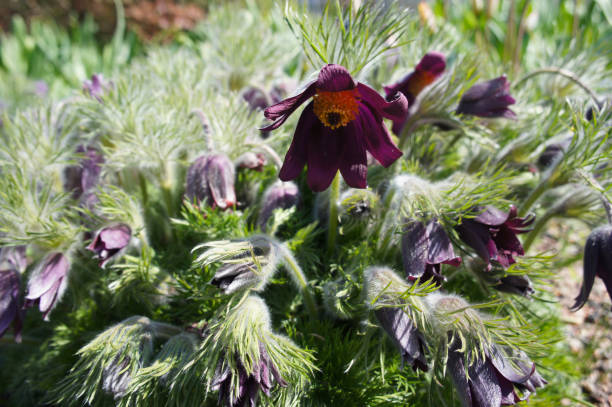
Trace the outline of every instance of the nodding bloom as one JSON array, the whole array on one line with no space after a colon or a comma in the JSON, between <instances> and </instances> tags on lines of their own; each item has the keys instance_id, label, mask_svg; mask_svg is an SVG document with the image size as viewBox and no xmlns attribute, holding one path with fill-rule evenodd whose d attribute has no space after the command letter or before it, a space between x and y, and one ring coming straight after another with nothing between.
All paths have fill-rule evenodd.
<instances>
[{"instance_id":1,"label":"nodding bloom","mask_svg":"<svg viewBox=\"0 0 612 407\"><path fill-rule=\"evenodd\" d=\"M459 351L462 342L456 337L449 346L447 367L463 405L467 407L498 407L502 405L513 405L527 399L529 395L548 383L535 370L535 364L526 355L522 354L512 358L506 358L499 349L495 347L490 351L486 352L486 358L472 356ZM522 392L523 397L518 396L515 387Z\"/></svg>"},{"instance_id":2,"label":"nodding bloom","mask_svg":"<svg viewBox=\"0 0 612 407\"><path fill-rule=\"evenodd\" d=\"M575 311L579 309L584 305L588 298L592 289L596 275L603 281L610 296L612 299L612 225L606 225L593 230L587 239L584 251L583 280L579 295L575 298L575 303L572 308Z\"/></svg>"},{"instance_id":3,"label":"nodding bloom","mask_svg":"<svg viewBox=\"0 0 612 407\"><path fill-rule=\"evenodd\" d=\"M234 166L227 156L223 154L210 154L201 156L195 160L188 170L186 186L186 195L189 200L195 200L199 202L205 200L208 205L225 209L236 205L236 196L234 187L235 177L235 173Z\"/></svg>"},{"instance_id":4,"label":"nodding bloom","mask_svg":"<svg viewBox=\"0 0 612 407\"><path fill-rule=\"evenodd\" d=\"M76 151L76 153L83 156L82 160L78 164L69 166L64 169L64 189L71 192L74 199L82 198L94 189L98 182L104 161L103 157L95 148L91 147L79 146Z\"/></svg>"},{"instance_id":5,"label":"nodding bloom","mask_svg":"<svg viewBox=\"0 0 612 407\"><path fill-rule=\"evenodd\" d=\"M131 228L125 224L118 224L102 228L96 235L87 249L93 251L100 261L100 267L104 267L108 261L114 257L129 244L131 237Z\"/></svg>"},{"instance_id":6,"label":"nodding bloom","mask_svg":"<svg viewBox=\"0 0 612 407\"><path fill-rule=\"evenodd\" d=\"M12 323L14 334L15 342L21 342L22 316L20 294L20 274L25 268L26 264L25 251L25 246L14 248L3 248L0 257L0 337L2 337Z\"/></svg>"},{"instance_id":7,"label":"nodding bloom","mask_svg":"<svg viewBox=\"0 0 612 407\"><path fill-rule=\"evenodd\" d=\"M259 215L258 223L262 231L266 231L267 222L272 215L275 209L288 209L297 205L299 198L299 191L297 185L292 182L276 182L265 191L262 201L262 206Z\"/></svg>"},{"instance_id":8,"label":"nodding bloom","mask_svg":"<svg viewBox=\"0 0 612 407\"><path fill-rule=\"evenodd\" d=\"M386 128L383 123L383 119L400 120L406 114L408 106L405 96L400 93L390 102L385 101L375 90L361 83L356 83L346 69L340 65L328 64L321 69L317 80L309 84L302 93L267 108L264 113L266 118L275 122L261 130L269 131L280 127L298 107L312 97L312 101L304 109L298 122L293 139L279 174L280 180L287 181L297 178L306 163L308 167L307 176L307 183L312 190L317 192L326 190L339 170L348 185L355 188L367 188L367 150L386 168L402 155L401 151L394 145Z\"/></svg>"},{"instance_id":9,"label":"nodding bloom","mask_svg":"<svg viewBox=\"0 0 612 407\"><path fill-rule=\"evenodd\" d=\"M440 273L441 263L457 266L461 265L461 258L455 255L451 241L443 227L437 220L431 219L426 225L419 221L410 221L404 228L402 239L402 257L407 278L411 281L418 279L425 281L433 278L437 284L441 284L445 279Z\"/></svg>"},{"instance_id":10,"label":"nodding bloom","mask_svg":"<svg viewBox=\"0 0 612 407\"><path fill-rule=\"evenodd\" d=\"M508 276L501 278L496 285L493 286L496 290L522 296L529 298L535 291L532 286L531 281L527 276L523 275L508 275Z\"/></svg>"},{"instance_id":11,"label":"nodding bloom","mask_svg":"<svg viewBox=\"0 0 612 407\"><path fill-rule=\"evenodd\" d=\"M250 86L245 89L242 93L242 97L249 105L251 111L258 110L263 110L270 105L269 99L265 92L261 89L254 86Z\"/></svg>"},{"instance_id":12,"label":"nodding bloom","mask_svg":"<svg viewBox=\"0 0 612 407\"><path fill-rule=\"evenodd\" d=\"M70 264L66 256L61 253L53 253L46 256L39 267L32 275L28 283L28 289L24 306L27 308L31 307L38 303L39 309L43 314L43 319L48 320L48 315L66 289L67 283L68 272L70 268Z\"/></svg>"},{"instance_id":13,"label":"nodding bloom","mask_svg":"<svg viewBox=\"0 0 612 407\"><path fill-rule=\"evenodd\" d=\"M95 98L99 101L101 101L104 94L112 85L112 82L105 80L102 74L94 74L91 76L91 80L87 80L83 82L83 91L90 96Z\"/></svg>"},{"instance_id":14,"label":"nodding bloom","mask_svg":"<svg viewBox=\"0 0 612 407\"><path fill-rule=\"evenodd\" d=\"M476 84L464 93L460 101L455 113L491 118L503 117L508 118L515 118L516 116L514 112L507 107L515 103L515 99L509 94L509 83L504 75L494 79Z\"/></svg>"},{"instance_id":15,"label":"nodding bloom","mask_svg":"<svg viewBox=\"0 0 612 407\"><path fill-rule=\"evenodd\" d=\"M524 250L516 234L525 233L534 220L533 216L522 218L518 217L516 207L512 204L508 212L503 211L491 206L485 207L483 212L472 219L464 219L461 224L455 227L461 239L469 246L473 248L476 252L487 264L487 269L491 270L491 260L497 261L504 269L515 263L514 257L518 255L524 255Z\"/></svg>"},{"instance_id":16,"label":"nodding bloom","mask_svg":"<svg viewBox=\"0 0 612 407\"><path fill-rule=\"evenodd\" d=\"M413 105L419 93L427 86L433 83L444 71L446 67L446 63L445 56L438 52L433 51L427 53L420 61L415 68L414 71L407 75L400 81L392 85L384 87L387 99L393 98L400 91L408 100L409 106ZM407 114L399 120L394 120L392 129L395 134L400 134L405 124L407 118Z\"/></svg>"}]
</instances>

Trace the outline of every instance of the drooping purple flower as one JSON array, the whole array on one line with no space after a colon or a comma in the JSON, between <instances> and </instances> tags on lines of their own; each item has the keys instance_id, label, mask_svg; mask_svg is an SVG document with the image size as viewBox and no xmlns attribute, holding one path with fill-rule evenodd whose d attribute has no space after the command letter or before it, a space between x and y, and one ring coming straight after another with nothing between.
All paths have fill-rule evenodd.
<instances>
[{"instance_id":1,"label":"drooping purple flower","mask_svg":"<svg viewBox=\"0 0 612 407\"><path fill-rule=\"evenodd\" d=\"M400 351L403 363L407 363L411 365L414 371L418 370L427 371L428 367L425 357L425 341L415 325L407 314L400 307L382 307L374 311L376 317L393 342Z\"/></svg>"},{"instance_id":2,"label":"drooping purple flower","mask_svg":"<svg viewBox=\"0 0 612 407\"><path fill-rule=\"evenodd\" d=\"M131 228L125 224L117 224L102 228L96 235L90 244L86 248L94 252L100 263L99 262L100 267L104 267L109 260L118 255L120 251L127 247L131 238Z\"/></svg>"},{"instance_id":3,"label":"drooping purple flower","mask_svg":"<svg viewBox=\"0 0 612 407\"><path fill-rule=\"evenodd\" d=\"M583 279L582 285L579 293L572 308L575 311L581 308L586 302L592 289L594 282L596 276L600 278L604 283L609 294L612 300L612 225L606 225L593 230L587 239L584 250Z\"/></svg>"},{"instance_id":4,"label":"drooping purple flower","mask_svg":"<svg viewBox=\"0 0 612 407\"><path fill-rule=\"evenodd\" d=\"M498 117L515 118L516 116L514 112L507 107L515 103L515 99L509 94L509 83L504 75L494 79L476 84L464 93L456 110L457 114L475 115L481 117L494 118Z\"/></svg>"},{"instance_id":5,"label":"drooping purple flower","mask_svg":"<svg viewBox=\"0 0 612 407\"><path fill-rule=\"evenodd\" d=\"M76 199L83 197L95 187L99 179L104 159L97 149L91 147L79 146L76 151L78 155L82 155L83 159L76 165L69 166L64 169L64 190L72 192L72 197Z\"/></svg>"},{"instance_id":6,"label":"drooping purple flower","mask_svg":"<svg viewBox=\"0 0 612 407\"><path fill-rule=\"evenodd\" d=\"M264 113L267 118L275 122L261 130L268 131L279 128L298 107L309 99L313 99L304 109L299 119L293 139L278 177L285 182L298 177L304 166L308 165L307 182L312 191L323 191L328 187L339 170L348 185L355 188L367 188L367 150L384 166L388 167L403 154L393 143L383 121L384 117L394 120L403 118L407 111L408 104L404 94L398 93L393 101L387 102L373 89L364 84L355 82L346 68L330 63L322 68L316 81L310 83L302 93L267 108Z\"/></svg>"},{"instance_id":7,"label":"drooping purple flower","mask_svg":"<svg viewBox=\"0 0 612 407\"><path fill-rule=\"evenodd\" d=\"M262 231L265 231L268 219L272 216L273 211L276 209L288 209L296 205L299 199L299 191L297 185L292 182L276 182L265 191L262 201L262 206L259 215L258 223Z\"/></svg>"},{"instance_id":8,"label":"drooping purple flower","mask_svg":"<svg viewBox=\"0 0 612 407\"><path fill-rule=\"evenodd\" d=\"M238 380L233 379L232 371L227 364L220 364L217 368L212 384L212 389L219 391L219 405L224 405L230 407L256 407L260 389L265 395L270 396L270 392L276 383L282 387L286 387L287 383L281 376L278 370L269 357L264 345L260 343L259 348L260 352L258 361L253 364L252 372L248 372L241 360L236 356L236 361ZM235 384L239 385L237 389L232 386Z\"/></svg>"},{"instance_id":9,"label":"drooping purple flower","mask_svg":"<svg viewBox=\"0 0 612 407\"><path fill-rule=\"evenodd\" d=\"M61 253L52 253L47 255L38 268L29 279L28 286L28 290L24 306L27 308L31 307L38 303L39 309L43 314L43 319L48 320L48 315L59 299L65 290L67 283L68 272L70 268L69 262L66 256Z\"/></svg>"},{"instance_id":10,"label":"drooping purple flower","mask_svg":"<svg viewBox=\"0 0 612 407\"><path fill-rule=\"evenodd\" d=\"M456 226L456 230L463 241L475 250L478 255L487 263L487 269L491 270L491 260L498 262L502 267L506 268L515 262L514 256L524 255L524 250L516 234L525 233L534 220L533 216L522 218L518 217L516 207L511 205L508 213L491 206L485 207L483 212L474 218L463 220L461 224Z\"/></svg>"},{"instance_id":11,"label":"drooping purple flower","mask_svg":"<svg viewBox=\"0 0 612 407\"><path fill-rule=\"evenodd\" d=\"M459 340L455 339L449 348L448 355L447 367L463 406L468 407L498 407L502 405L513 405L528 398L530 394L535 392L536 388L543 387L547 382L535 370L535 364L525 355L521 355L517 358L510 360L503 356L500 350L496 348L486 354L486 358L477 357L472 360L465 360L465 354L458 351L461 347ZM521 399L514 388L518 389L524 394Z\"/></svg>"},{"instance_id":12,"label":"drooping purple flower","mask_svg":"<svg viewBox=\"0 0 612 407\"><path fill-rule=\"evenodd\" d=\"M245 168L254 170L260 172L262 171L264 166L268 163L265 155L261 153L250 152L246 152L237 158L235 163L237 168Z\"/></svg>"},{"instance_id":13,"label":"drooping purple flower","mask_svg":"<svg viewBox=\"0 0 612 407\"><path fill-rule=\"evenodd\" d=\"M0 261L0 337L2 337L12 323L13 326L15 342L21 342L22 316L20 295L20 274L25 268L26 263L25 254L25 247L17 247L15 248L3 248Z\"/></svg>"},{"instance_id":14,"label":"drooping purple flower","mask_svg":"<svg viewBox=\"0 0 612 407\"><path fill-rule=\"evenodd\" d=\"M263 110L270 105L270 101L264 90L254 86L250 86L245 89L242 93L242 97L249 105L252 111L257 110Z\"/></svg>"},{"instance_id":15,"label":"drooping purple flower","mask_svg":"<svg viewBox=\"0 0 612 407\"><path fill-rule=\"evenodd\" d=\"M102 101L102 97L104 94L113 84L109 81L105 80L102 74L93 74L90 80L85 80L83 83L83 91L90 96L95 98L99 101Z\"/></svg>"},{"instance_id":16,"label":"drooping purple flower","mask_svg":"<svg viewBox=\"0 0 612 407\"><path fill-rule=\"evenodd\" d=\"M443 227L437 220L431 219L426 225L419 221L410 221L404 228L402 239L402 256L405 272L408 280L413 281L420 278L422 282L433 278L437 284L441 284L445 279L440 272L442 263L458 267L461 263L461 258L455 255L451 241Z\"/></svg>"},{"instance_id":17,"label":"drooping purple flower","mask_svg":"<svg viewBox=\"0 0 612 407\"><path fill-rule=\"evenodd\" d=\"M426 54L420 61L412 72L407 75L400 81L392 85L383 87L388 101L395 96L397 92L401 92L408 100L409 106L413 105L419 93L427 86L434 82L444 71L446 67L446 63L445 56L439 52L431 51ZM408 115L399 120L394 120L392 129L395 134L400 134L405 124Z\"/></svg>"},{"instance_id":18,"label":"drooping purple flower","mask_svg":"<svg viewBox=\"0 0 612 407\"><path fill-rule=\"evenodd\" d=\"M532 286L531 281L527 276L523 275L508 275L508 276L501 278L496 285L493 286L496 290L509 293L518 295L529 298L535 291Z\"/></svg>"},{"instance_id":19,"label":"drooping purple flower","mask_svg":"<svg viewBox=\"0 0 612 407\"><path fill-rule=\"evenodd\" d=\"M235 176L234 166L227 156L220 154L211 154L201 156L195 160L193 164L189 167L187 175L186 195L189 200L201 201L205 200L209 206L225 209L236 205L236 198L234 186Z\"/></svg>"}]
</instances>

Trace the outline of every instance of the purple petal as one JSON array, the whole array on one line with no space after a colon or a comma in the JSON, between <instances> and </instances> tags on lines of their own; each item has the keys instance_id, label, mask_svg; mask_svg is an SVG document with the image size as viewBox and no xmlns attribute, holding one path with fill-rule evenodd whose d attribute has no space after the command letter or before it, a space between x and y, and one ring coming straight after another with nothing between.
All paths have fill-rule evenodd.
<instances>
[{"instance_id":1,"label":"purple petal","mask_svg":"<svg viewBox=\"0 0 612 407\"><path fill-rule=\"evenodd\" d=\"M299 119L291 145L287 152L281 169L279 173L279 178L284 181L292 180L298 177L302 170L307 160L308 154L308 148L309 138L311 134L322 131L322 125L316 116L313 111L313 104L312 102L307 105Z\"/></svg>"},{"instance_id":2,"label":"purple petal","mask_svg":"<svg viewBox=\"0 0 612 407\"><path fill-rule=\"evenodd\" d=\"M455 255L452 244L443 226L435 220L431 220L427 225L427 233L429 241L429 244L427 256L427 262L430 264L436 264L443 263L458 266L461 264L461 258L456 256Z\"/></svg>"},{"instance_id":3,"label":"purple petal","mask_svg":"<svg viewBox=\"0 0 612 407\"><path fill-rule=\"evenodd\" d=\"M55 253L46 257L41 268L30 279L28 285L28 292L25 298L31 300L36 300L51 289L59 281L67 275L70 266L67 258L62 253Z\"/></svg>"},{"instance_id":4,"label":"purple petal","mask_svg":"<svg viewBox=\"0 0 612 407\"><path fill-rule=\"evenodd\" d=\"M420 71L426 71L431 73L437 77L445 70L446 66L446 62L444 54L434 51L430 51L422 58L415 68L415 70Z\"/></svg>"},{"instance_id":5,"label":"purple petal","mask_svg":"<svg viewBox=\"0 0 612 407\"><path fill-rule=\"evenodd\" d=\"M509 219L510 213L503 211L492 206L485 206L484 211L474 218L474 221L490 226L499 226L503 224Z\"/></svg>"},{"instance_id":6,"label":"purple petal","mask_svg":"<svg viewBox=\"0 0 612 407\"><path fill-rule=\"evenodd\" d=\"M418 221L411 221L404 228L402 239L402 256L404 268L406 275L409 280L413 280L422 276L425 271L429 243L427 238L426 229L422 222Z\"/></svg>"},{"instance_id":7,"label":"purple petal","mask_svg":"<svg viewBox=\"0 0 612 407\"><path fill-rule=\"evenodd\" d=\"M409 107L408 101L402 93L397 93L390 102L387 102L380 94L370 87L360 82L357 87L360 96L364 102L380 116L393 120L405 120Z\"/></svg>"},{"instance_id":8,"label":"purple petal","mask_svg":"<svg viewBox=\"0 0 612 407\"><path fill-rule=\"evenodd\" d=\"M497 371L506 379L514 383L519 384L526 382L532 376L535 371L535 363L529 361L527 356L528 364L521 360L515 360L516 367L501 354L499 350L494 350L489 356L492 364Z\"/></svg>"},{"instance_id":9,"label":"purple petal","mask_svg":"<svg viewBox=\"0 0 612 407\"><path fill-rule=\"evenodd\" d=\"M473 405L472 396L464 365L464 354L457 351L460 346L459 342L456 338L449 348L448 355L447 367L453 382L463 406L472 407Z\"/></svg>"},{"instance_id":10,"label":"purple petal","mask_svg":"<svg viewBox=\"0 0 612 407\"><path fill-rule=\"evenodd\" d=\"M316 84L317 90L324 91L329 91L333 92L353 89L357 86L347 69L340 65L334 64L328 64L321 69Z\"/></svg>"},{"instance_id":11,"label":"purple petal","mask_svg":"<svg viewBox=\"0 0 612 407\"><path fill-rule=\"evenodd\" d=\"M419 369L427 372L428 368L424 354L423 344L417 329L407 314L402 309L385 307L375 310L375 314L382 326L394 343L400 350L402 359L410 364L415 372Z\"/></svg>"},{"instance_id":12,"label":"purple petal","mask_svg":"<svg viewBox=\"0 0 612 407\"><path fill-rule=\"evenodd\" d=\"M4 334L10 324L17 318L19 318L19 291L20 281L19 274L13 270L0 270L0 337Z\"/></svg>"},{"instance_id":13,"label":"purple petal","mask_svg":"<svg viewBox=\"0 0 612 407\"><path fill-rule=\"evenodd\" d=\"M318 132L314 132L309 135L309 139L307 147L307 159L308 165L307 182L312 191L320 192L328 188L337 172L339 168L340 157L344 147L343 143L344 139L339 131L335 131L321 125Z\"/></svg>"},{"instance_id":14,"label":"purple petal","mask_svg":"<svg viewBox=\"0 0 612 407\"><path fill-rule=\"evenodd\" d=\"M341 128L337 137L344 138L344 150L340 157L339 169L345 181L351 188L367 188L367 159L366 150L363 141L363 134L358 122L351 122L346 126Z\"/></svg>"},{"instance_id":15,"label":"purple petal","mask_svg":"<svg viewBox=\"0 0 612 407\"><path fill-rule=\"evenodd\" d=\"M456 229L461 239L469 246L473 248L480 257L488 263L492 257L497 257L497 251L494 246L494 243L491 238L487 227L470 219L462 221L462 224L456 226Z\"/></svg>"},{"instance_id":16,"label":"purple petal","mask_svg":"<svg viewBox=\"0 0 612 407\"><path fill-rule=\"evenodd\" d=\"M234 182L235 176L234 167L230 160L224 155L214 155L207 163L205 170L206 174L206 181L212 198L214 202L219 208L224 209L236 205L236 198L234 186Z\"/></svg>"},{"instance_id":17,"label":"purple petal","mask_svg":"<svg viewBox=\"0 0 612 407\"><path fill-rule=\"evenodd\" d=\"M366 105L360 104L359 109L359 118L361 126L365 136L363 140L366 148L379 163L385 167L389 166L401 157L402 153L393 143L387 130L382 123L381 120L376 118L374 114Z\"/></svg>"},{"instance_id":18,"label":"purple petal","mask_svg":"<svg viewBox=\"0 0 612 407\"><path fill-rule=\"evenodd\" d=\"M467 91L466 91L462 97L462 100L468 102L476 101L493 96L501 92L505 92L509 90L509 83L505 75L491 80L478 83L474 85Z\"/></svg>"},{"instance_id":19,"label":"purple petal","mask_svg":"<svg viewBox=\"0 0 612 407\"><path fill-rule=\"evenodd\" d=\"M500 385L499 385L495 371L491 363L487 360L477 360L470 366L468 368L470 387L473 399L477 406L484 406L497 407L501 406L501 401L502 397Z\"/></svg>"},{"instance_id":20,"label":"purple petal","mask_svg":"<svg viewBox=\"0 0 612 407\"><path fill-rule=\"evenodd\" d=\"M600 253L598 241L599 240L597 232L599 230L597 229L589 235L585 244L583 266L583 280L579 295L576 297L574 305L572 306L572 310L575 311L579 310L587 300L594 284L595 277L598 273L600 258Z\"/></svg>"},{"instance_id":21,"label":"purple petal","mask_svg":"<svg viewBox=\"0 0 612 407\"><path fill-rule=\"evenodd\" d=\"M43 320L48 320L48 315L55 304L58 298L59 294L62 289L61 285L66 279L60 279L52 286L50 290L43 294L39 299L39 309L43 315Z\"/></svg>"},{"instance_id":22,"label":"purple petal","mask_svg":"<svg viewBox=\"0 0 612 407\"><path fill-rule=\"evenodd\" d=\"M272 124L259 130L266 131L273 130L281 126L292 113L302 104L316 93L316 82L312 82L302 93L282 101L265 109L264 114L267 119L276 121Z\"/></svg>"},{"instance_id":23,"label":"purple petal","mask_svg":"<svg viewBox=\"0 0 612 407\"><path fill-rule=\"evenodd\" d=\"M131 238L131 228L127 225L123 224L119 224L119 225L108 227L101 230L99 234L99 238L104 244L104 246L107 250L112 249L122 249L128 245Z\"/></svg>"}]
</instances>

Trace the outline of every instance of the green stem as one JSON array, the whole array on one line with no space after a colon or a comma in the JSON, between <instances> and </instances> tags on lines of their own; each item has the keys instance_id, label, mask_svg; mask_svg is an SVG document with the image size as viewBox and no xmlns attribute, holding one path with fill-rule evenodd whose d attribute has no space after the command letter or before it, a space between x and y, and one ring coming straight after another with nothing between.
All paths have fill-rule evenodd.
<instances>
[{"instance_id":1,"label":"green stem","mask_svg":"<svg viewBox=\"0 0 612 407\"><path fill-rule=\"evenodd\" d=\"M537 219L536 224L535 222L533 229L529 233L526 238L523 244L524 251L527 253L532 244L539 235L544 227L553 216L554 218L555 212L549 210Z\"/></svg>"},{"instance_id":2,"label":"green stem","mask_svg":"<svg viewBox=\"0 0 612 407\"><path fill-rule=\"evenodd\" d=\"M570 71L560 68L550 67L538 69L528 74L522 78L517 81L513 87L517 88L520 85L525 81L537 75L544 74L553 74L562 76L574 82L575 83L588 93L595 102L598 103L598 99L594 91L589 88L577 75Z\"/></svg>"},{"instance_id":3,"label":"green stem","mask_svg":"<svg viewBox=\"0 0 612 407\"><path fill-rule=\"evenodd\" d=\"M300 287L301 291L303 294L305 305L309 312L312 318L316 318L318 314L317 311L316 304L312 295L311 294L306 278L299 266L296 264L295 260L287 248L287 252L284 257L285 264L290 268L296 281Z\"/></svg>"},{"instance_id":4,"label":"green stem","mask_svg":"<svg viewBox=\"0 0 612 407\"><path fill-rule=\"evenodd\" d=\"M329 199L329 208L328 231L327 248L329 253L331 253L335 247L337 233L338 223L338 202L340 191L340 177L337 172L331 184Z\"/></svg>"},{"instance_id":5,"label":"green stem","mask_svg":"<svg viewBox=\"0 0 612 407\"><path fill-rule=\"evenodd\" d=\"M525 216L531 208L543 193L549 188L549 184L550 178L546 177L546 178L542 179L535 189L531 191L531 192L526 199L522 204L519 209L519 216Z\"/></svg>"}]
</instances>

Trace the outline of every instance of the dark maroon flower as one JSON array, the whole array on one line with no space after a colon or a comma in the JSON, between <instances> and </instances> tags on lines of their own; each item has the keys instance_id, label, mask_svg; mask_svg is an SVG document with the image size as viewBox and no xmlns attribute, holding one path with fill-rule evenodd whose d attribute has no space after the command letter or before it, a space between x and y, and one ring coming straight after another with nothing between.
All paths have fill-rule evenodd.
<instances>
[{"instance_id":1,"label":"dark maroon flower","mask_svg":"<svg viewBox=\"0 0 612 407\"><path fill-rule=\"evenodd\" d=\"M199 202L205 200L208 205L225 209L236 205L236 198L234 186L235 174L234 166L227 156L220 154L210 154L198 157L188 169L187 178L186 195L189 200L195 200Z\"/></svg>"},{"instance_id":2,"label":"dark maroon flower","mask_svg":"<svg viewBox=\"0 0 612 407\"><path fill-rule=\"evenodd\" d=\"M268 188L264 194L262 201L262 207L259 216L258 223L263 232L265 231L267 222L275 209L288 209L296 205L299 199L299 191L296 185L292 182L277 182Z\"/></svg>"},{"instance_id":3,"label":"dark maroon flower","mask_svg":"<svg viewBox=\"0 0 612 407\"><path fill-rule=\"evenodd\" d=\"M265 155L261 153L247 152L237 158L235 163L237 168L245 168L254 170L260 172L262 171L264 166L268 163Z\"/></svg>"},{"instance_id":4,"label":"dark maroon flower","mask_svg":"<svg viewBox=\"0 0 612 407\"><path fill-rule=\"evenodd\" d=\"M264 346L260 343L259 347L260 353L258 362L254 364L251 372L248 372L241 360L237 358L236 363L238 376L238 380L234 379L230 367L225 364L219 365L215 374L212 384L212 390L219 390L219 405L225 405L229 407L256 407L260 389L266 396L270 396L270 391L274 386L274 380L280 387L286 387L287 384L280 374L276 366L272 363ZM238 384L237 389L232 386Z\"/></svg>"},{"instance_id":5,"label":"dark maroon flower","mask_svg":"<svg viewBox=\"0 0 612 407\"><path fill-rule=\"evenodd\" d=\"M80 156L83 156L82 160L76 165L66 167L64 171L64 190L72 192L73 199L78 199L92 190L98 182L104 160L101 154L95 149L91 147L79 146L76 151Z\"/></svg>"},{"instance_id":6,"label":"dark maroon flower","mask_svg":"<svg viewBox=\"0 0 612 407\"><path fill-rule=\"evenodd\" d=\"M108 261L117 255L122 250L128 246L131 238L131 228L125 224L117 224L103 228L97 233L91 244L87 246L87 249L93 251L100 261L100 267L104 267Z\"/></svg>"},{"instance_id":7,"label":"dark maroon flower","mask_svg":"<svg viewBox=\"0 0 612 407\"><path fill-rule=\"evenodd\" d=\"M575 303L572 308L575 311L579 309L584 305L588 298L592 289L596 275L603 281L610 296L612 299L612 225L606 225L593 230L587 239L584 250L583 281L579 295L575 298Z\"/></svg>"},{"instance_id":8,"label":"dark maroon flower","mask_svg":"<svg viewBox=\"0 0 612 407\"><path fill-rule=\"evenodd\" d=\"M496 285L493 286L496 290L522 296L529 298L535 291L532 286L531 281L527 276L523 275L508 275L508 276L501 278Z\"/></svg>"},{"instance_id":9,"label":"dark maroon flower","mask_svg":"<svg viewBox=\"0 0 612 407\"><path fill-rule=\"evenodd\" d=\"M25 246L13 248L3 248L0 257L0 337L2 337L12 323L13 326L15 342L21 342L22 316L20 296L20 273L24 270L26 265L25 252Z\"/></svg>"},{"instance_id":10,"label":"dark maroon flower","mask_svg":"<svg viewBox=\"0 0 612 407\"><path fill-rule=\"evenodd\" d=\"M517 235L528 231L527 227L535 221L533 216L522 218L518 217L516 207L512 205L507 213L491 206L487 206L482 213L472 219L465 219L456 229L461 239L468 245L473 248L476 252L487 264L487 269L491 270L491 260L497 261L502 266L506 268L515 262L514 256L525 254Z\"/></svg>"},{"instance_id":11,"label":"dark maroon flower","mask_svg":"<svg viewBox=\"0 0 612 407\"><path fill-rule=\"evenodd\" d=\"M420 61L415 68L414 71L407 75L400 81L392 85L384 87L387 99L393 98L400 91L408 100L409 106L413 105L419 93L427 86L434 82L444 71L446 67L446 63L445 56L438 52L433 51L427 53ZM408 115L399 120L394 120L392 129L395 134L400 134Z\"/></svg>"},{"instance_id":12,"label":"dark maroon flower","mask_svg":"<svg viewBox=\"0 0 612 407\"><path fill-rule=\"evenodd\" d=\"M404 232L402 238L402 256L404 267L408 280L413 281L420 278L422 282L433 278L437 284L441 284L445 279L440 272L442 263L457 266L461 265L461 258L455 255L452 244L446 232L441 224L436 220L430 220L427 224L417 221L410 221L404 228Z\"/></svg>"},{"instance_id":13,"label":"dark maroon flower","mask_svg":"<svg viewBox=\"0 0 612 407\"><path fill-rule=\"evenodd\" d=\"M30 278L28 285L28 289L24 306L27 308L31 307L38 303L39 309L43 314L43 319L48 320L48 315L63 293L67 285L67 277L70 266L68 259L61 253L48 254L39 267Z\"/></svg>"},{"instance_id":14,"label":"dark maroon flower","mask_svg":"<svg viewBox=\"0 0 612 407\"><path fill-rule=\"evenodd\" d=\"M548 145L538 158L537 162L537 166L540 171L543 171L550 167L554 162L562 158L566 150L562 144L556 143Z\"/></svg>"},{"instance_id":15,"label":"dark maroon flower","mask_svg":"<svg viewBox=\"0 0 612 407\"><path fill-rule=\"evenodd\" d=\"M85 80L83 83L83 91L90 96L95 98L99 101L101 101L104 94L112 85L112 83L104 79L103 74L94 74L91 76L91 80Z\"/></svg>"},{"instance_id":16,"label":"dark maroon flower","mask_svg":"<svg viewBox=\"0 0 612 407\"><path fill-rule=\"evenodd\" d=\"M374 311L374 312L382 327L387 333L401 353L402 362L410 364L415 372L418 370L427 371L428 367L425 357L425 343L422 336L408 315L400 307L382 307Z\"/></svg>"},{"instance_id":17,"label":"dark maroon flower","mask_svg":"<svg viewBox=\"0 0 612 407\"><path fill-rule=\"evenodd\" d=\"M449 348L447 367L463 405L467 407L498 407L502 405L513 405L524 400L539 387L543 387L547 382L535 370L535 364L525 355L521 355L511 361L504 357L496 347L492 352L488 352L485 359L478 357L473 360L465 360L465 354L459 351L461 341L455 339ZM521 399L514 388L519 389L523 395Z\"/></svg>"},{"instance_id":18,"label":"dark maroon flower","mask_svg":"<svg viewBox=\"0 0 612 407\"><path fill-rule=\"evenodd\" d=\"M509 83L504 74L503 76L487 81L479 83L473 86L467 91L463 95L456 110L456 114L464 114L492 118L498 117L515 118L516 116L514 112L507 107L515 103L515 99L509 94Z\"/></svg>"},{"instance_id":19,"label":"dark maroon flower","mask_svg":"<svg viewBox=\"0 0 612 407\"><path fill-rule=\"evenodd\" d=\"M406 99L400 92L392 102L386 102L376 91L362 83L356 83L344 67L330 63L322 68L316 81L310 83L302 93L267 108L264 113L266 117L275 122L261 130L267 131L279 128L298 107L309 99L314 98L304 109L298 122L293 140L279 174L281 180L286 181L296 179L306 163L308 167L307 182L312 191L323 191L330 185L338 169L348 185L355 188L367 188L367 150L384 166L388 167L403 154L393 143L383 122L383 117L394 120L403 118L406 113L408 106Z\"/></svg>"}]
</instances>

